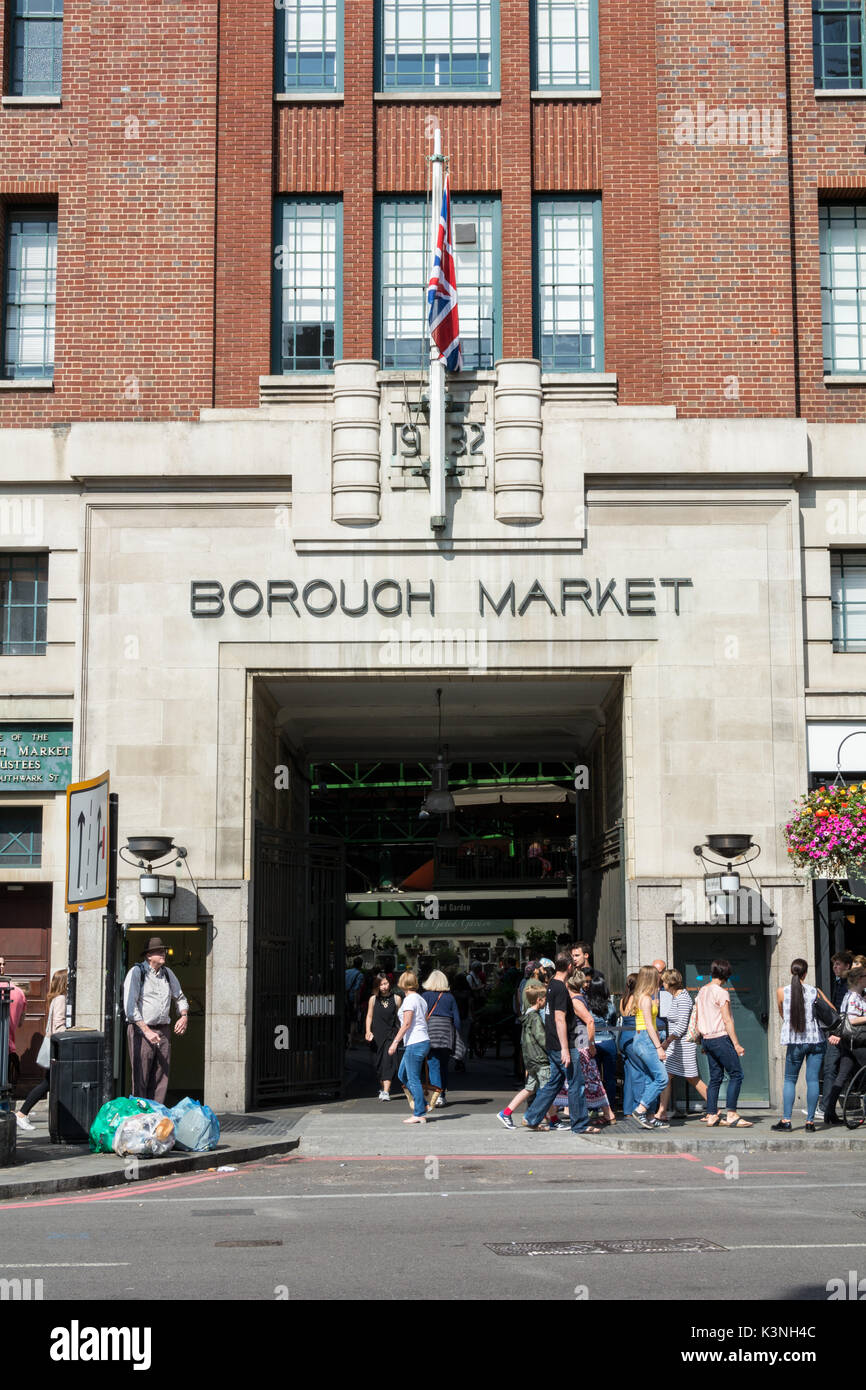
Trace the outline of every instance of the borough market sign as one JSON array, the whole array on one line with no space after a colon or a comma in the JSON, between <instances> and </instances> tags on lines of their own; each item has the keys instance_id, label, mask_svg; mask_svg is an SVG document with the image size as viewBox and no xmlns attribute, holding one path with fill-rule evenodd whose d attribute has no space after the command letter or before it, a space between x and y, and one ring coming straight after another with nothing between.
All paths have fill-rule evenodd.
<instances>
[{"instance_id":1,"label":"borough market sign","mask_svg":"<svg viewBox=\"0 0 866 1390\"><path fill-rule=\"evenodd\" d=\"M190 613L195 619L219 619L229 611L243 618L255 618L258 614L326 618L338 611L348 617L361 617L372 611L384 617L411 616L418 608L435 617L436 595L433 579L423 586L390 578L335 583L323 578L313 578L301 586L290 579L265 580L239 579L227 587L217 580L191 580ZM681 616L682 591L694 587L691 577L629 577L622 579L563 578L546 589L537 579L519 589L513 579L500 591L491 592L483 582L477 581L475 600L480 617L524 616L546 611L556 617L565 617L573 607L594 617L607 613L628 616L655 616L660 598L671 594L675 616Z\"/></svg>"},{"instance_id":2,"label":"borough market sign","mask_svg":"<svg viewBox=\"0 0 866 1390\"><path fill-rule=\"evenodd\" d=\"M72 726L50 727L41 724L28 726L1 724L0 729L0 790L57 791L65 790L71 778L72 742Z\"/></svg>"}]
</instances>

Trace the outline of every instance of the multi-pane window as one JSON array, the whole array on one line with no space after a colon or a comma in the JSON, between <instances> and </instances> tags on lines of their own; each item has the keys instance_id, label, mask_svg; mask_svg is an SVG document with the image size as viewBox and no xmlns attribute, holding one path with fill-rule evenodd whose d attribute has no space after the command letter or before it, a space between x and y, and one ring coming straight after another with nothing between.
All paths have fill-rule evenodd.
<instances>
[{"instance_id":1,"label":"multi-pane window","mask_svg":"<svg viewBox=\"0 0 866 1390\"><path fill-rule=\"evenodd\" d=\"M866 552L836 551L831 553L831 586L833 649L839 652L866 652Z\"/></svg>"},{"instance_id":2,"label":"multi-pane window","mask_svg":"<svg viewBox=\"0 0 866 1390\"><path fill-rule=\"evenodd\" d=\"M384 369L425 370L430 360L426 289L432 264L429 204L421 200L382 200L379 211L379 298L378 337L380 362ZM452 227L457 279L458 311L464 370L489 369L501 352L501 277L499 204L491 200L452 199Z\"/></svg>"},{"instance_id":3,"label":"multi-pane window","mask_svg":"<svg viewBox=\"0 0 866 1390\"><path fill-rule=\"evenodd\" d=\"M61 89L63 6L63 0L12 0L12 34L10 76L10 94L28 96L60 95Z\"/></svg>"},{"instance_id":4,"label":"multi-pane window","mask_svg":"<svg viewBox=\"0 0 866 1390\"><path fill-rule=\"evenodd\" d=\"M539 200L536 205L536 267L537 271L536 350L544 372L582 372L603 370L601 257L601 208L599 198L583 199Z\"/></svg>"},{"instance_id":5,"label":"multi-pane window","mask_svg":"<svg viewBox=\"0 0 866 1390\"><path fill-rule=\"evenodd\" d=\"M44 655L46 648L48 585L48 556L44 554L20 552L0 553L0 655Z\"/></svg>"},{"instance_id":6,"label":"multi-pane window","mask_svg":"<svg viewBox=\"0 0 866 1390\"><path fill-rule=\"evenodd\" d=\"M382 0L382 36L381 81L383 89L419 89L440 87L478 90L491 89L498 80L497 63L498 0Z\"/></svg>"},{"instance_id":7,"label":"multi-pane window","mask_svg":"<svg viewBox=\"0 0 866 1390\"><path fill-rule=\"evenodd\" d=\"M535 0L535 36L533 85L539 89L598 88L597 0Z\"/></svg>"},{"instance_id":8,"label":"multi-pane window","mask_svg":"<svg viewBox=\"0 0 866 1390\"><path fill-rule=\"evenodd\" d=\"M8 209L4 270L3 319L3 373L6 378L49 377L53 376L56 279L57 224L56 214L43 210Z\"/></svg>"},{"instance_id":9,"label":"multi-pane window","mask_svg":"<svg viewBox=\"0 0 866 1390\"><path fill-rule=\"evenodd\" d=\"M274 370L280 374L296 371L329 371L341 351L342 239L341 206L337 200L307 201L284 199L277 203L275 226L274 273Z\"/></svg>"},{"instance_id":10,"label":"multi-pane window","mask_svg":"<svg viewBox=\"0 0 866 1390\"><path fill-rule=\"evenodd\" d=\"M864 0L813 0L813 45L815 86L819 89L850 89L863 87Z\"/></svg>"},{"instance_id":11,"label":"multi-pane window","mask_svg":"<svg viewBox=\"0 0 866 1390\"><path fill-rule=\"evenodd\" d=\"M282 92L323 90L328 91L342 91L342 0L282 0L277 11L277 89Z\"/></svg>"},{"instance_id":12,"label":"multi-pane window","mask_svg":"<svg viewBox=\"0 0 866 1390\"><path fill-rule=\"evenodd\" d=\"M826 373L866 373L866 205L848 204L822 205L819 211L824 367Z\"/></svg>"},{"instance_id":13,"label":"multi-pane window","mask_svg":"<svg viewBox=\"0 0 866 1390\"><path fill-rule=\"evenodd\" d=\"M42 810L38 807L21 806L0 808L0 868L21 868L41 866L42 833Z\"/></svg>"}]
</instances>

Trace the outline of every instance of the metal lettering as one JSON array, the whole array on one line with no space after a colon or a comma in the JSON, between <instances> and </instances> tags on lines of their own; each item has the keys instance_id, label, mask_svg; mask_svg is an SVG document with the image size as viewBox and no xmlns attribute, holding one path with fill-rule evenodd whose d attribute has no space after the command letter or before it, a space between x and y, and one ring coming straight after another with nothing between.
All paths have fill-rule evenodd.
<instances>
[{"instance_id":1,"label":"metal lettering","mask_svg":"<svg viewBox=\"0 0 866 1390\"><path fill-rule=\"evenodd\" d=\"M650 578L627 578L625 582L626 586L626 610L629 615L637 615L656 616L654 580ZM637 605L649 602L652 606L648 608Z\"/></svg>"},{"instance_id":2,"label":"metal lettering","mask_svg":"<svg viewBox=\"0 0 866 1390\"><path fill-rule=\"evenodd\" d=\"M401 614L403 606L403 597L401 585L395 580L385 579L377 583L373 588L372 595L374 607L383 616L397 616ZM397 591L397 598L393 607L382 606L379 602L379 595L388 587Z\"/></svg>"},{"instance_id":3,"label":"metal lettering","mask_svg":"<svg viewBox=\"0 0 866 1390\"><path fill-rule=\"evenodd\" d=\"M612 601L621 615L623 614L623 610L613 591L616 585L616 580L610 580L602 594L600 580L596 579L596 612L600 616L605 605L608 601Z\"/></svg>"},{"instance_id":4,"label":"metal lettering","mask_svg":"<svg viewBox=\"0 0 866 1390\"><path fill-rule=\"evenodd\" d=\"M532 602L541 601L546 602L551 612L555 615L556 611L555 607L538 580L532 584L518 610L519 616L523 616Z\"/></svg>"},{"instance_id":5,"label":"metal lettering","mask_svg":"<svg viewBox=\"0 0 866 1390\"><path fill-rule=\"evenodd\" d=\"M267 609L268 617L272 616L273 604L277 602L285 602L290 604L296 616L301 617L295 602L298 596L297 585L292 581L268 581L267 588ZM279 592L284 588L287 592Z\"/></svg>"},{"instance_id":6,"label":"metal lettering","mask_svg":"<svg viewBox=\"0 0 866 1390\"><path fill-rule=\"evenodd\" d=\"M224 612L224 589L218 581L191 581L190 588L190 613L195 618L214 618L221 617ZM203 606L211 603L216 606L209 610Z\"/></svg>"},{"instance_id":7,"label":"metal lettering","mask_svg":"<svg viewBox=\"0 0 866 1390\"><path fill-rule=\"evenodd\" d=\"M693 580L686 578L660 578L659 583L664 587L674 587L674 610L676 615L680 616L680 606L679 591L680 587L693 587Z\"/></svg>"},{"instance_id":8,"label":"metal lettering","mask_svg":"<svg viewBox=\"0 0 866 1390\"><path fill-rule=\"evenodd\" d=\"M567 603L571 601L578 601L584 604L590 616L594 616L590 600L591 586L586 579L563 579L560 586L561 610L562 615L565 616Z\"/></svg>"},{"instance_id":9,"label":"metal lettering","mask_svg":"<svg viewBox=\"0 0 866 1390\"><path fill-rule=\"evenodd\" d=\"M426 603L429 607L430 616L435 616L435 606L434 583L431 579L427 591L413 590L411 581L406 581L406 613L411 616L413 602Z\"/></svg>"},{"instance_id":10,"label":"metal lettering","mask_svg":"<svg viewBox=\"0 0 866 1390\"><path fill-rule=\"evenodd\" d=\"M264 601L262 593L257 584L248 580L242 580L235 583L229 591L229 602L234 612L239 616L248 617L257 615L261 611ZM255 595L252 606L246 609L238 607L236 601L237 595L246 589L253 590Z\"/></svg>"},{"instance_id":11,"label":"metal lettering","mask_svg":"<svg viewBox=\"0 0 866 1390\"><path fill-rule=\"evenodd\" d=\"M342 612L348 616L362 616L366 614L368 610L368 602L369 594L367 581L363 580L363 599L361 605L355 608L348 607L346 603L346 586L344 581L340 581L340 605Z\"/></svg>"},{"instance_id":12,"label":"metal lettering","mask_svg":"<svg viewBox=\"0 0 866 1390\"><path fill-rule=\"evenodd\" d=\"M484 604L485 598L492 607L497 616L501 616L506 604L509 603L511 614L515 615L515 584L512 580L498 603L491 596L481 581L479 581L479 614L484 617Z\"/></svg>"},{"instance_id":13,"label":"metal lettering","mask_svg":"<svg viewBox=\"0 0 866 1390\"><path fill-rule=\"evenodd\" d=\"M333 587L328 581L320 580L312 580L305 585L303 592L303 601L307 610L312 616L323 617L333 613L337 605L337 596ZM310 596L319 588L327 590L330 595L330 599L326 607L320 608L311 607Z\"/></svg>"}]
</instances>

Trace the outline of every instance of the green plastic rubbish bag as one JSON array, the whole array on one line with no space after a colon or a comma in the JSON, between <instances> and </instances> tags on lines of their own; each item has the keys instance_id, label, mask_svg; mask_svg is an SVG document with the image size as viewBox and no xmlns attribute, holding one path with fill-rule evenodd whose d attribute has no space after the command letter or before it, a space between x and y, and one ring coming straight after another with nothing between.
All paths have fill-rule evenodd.
<instances>
[{"instance_id":1,"label":"green plastic rubbish bag","mask_svg":"<svg viewBox=\"0 0 866 1390\"><path fill-rule=\"evenodd\" d=\"M115 1130L122 1120L135 1115L153 1113L154 1107L146 1100L136 1098L120 1097L105 1103L98 1112L90 1128L89 1147L92 1152L113 1153L112 1143Z\"/></svg>"}]
</instances>

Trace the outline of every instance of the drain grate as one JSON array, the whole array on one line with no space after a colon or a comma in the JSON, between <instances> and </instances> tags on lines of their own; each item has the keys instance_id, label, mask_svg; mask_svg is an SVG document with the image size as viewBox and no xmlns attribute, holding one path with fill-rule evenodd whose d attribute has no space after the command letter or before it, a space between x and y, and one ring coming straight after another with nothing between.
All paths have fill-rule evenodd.
<instances>
[{"instance_id":1,"label":"drain grate","mask_svg":"<svg viewBox=\"0 0 866 1390\"><path fill-rule=\"evenodd\" d=\"M528 1242L486 1243L486 1247L496 1254L506 1256L563 1256L609 1254L699 1253L726 1250L726 1247L698 1238L660 1238L654 1239L609 1240L570 1242Z\"/></svg>"},{"instance_id":2,"label":"drain grate","mask_svg":"<svg viewBox=\"0 0 866 1390\"><path fill-rule=\"evenodd\" d=\"M215 1242L215 1248L254 1248L263 1247L282 1246L282 1240L258 1239L260 1240L227 1240Z\"/></svg>"}]
</instances>

